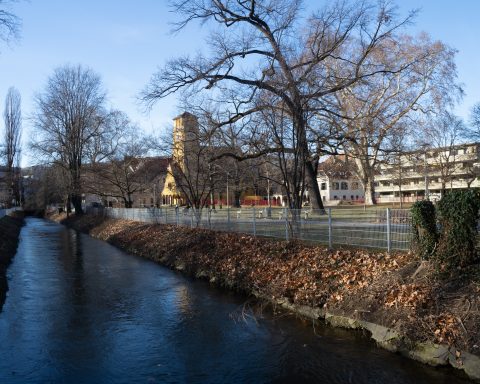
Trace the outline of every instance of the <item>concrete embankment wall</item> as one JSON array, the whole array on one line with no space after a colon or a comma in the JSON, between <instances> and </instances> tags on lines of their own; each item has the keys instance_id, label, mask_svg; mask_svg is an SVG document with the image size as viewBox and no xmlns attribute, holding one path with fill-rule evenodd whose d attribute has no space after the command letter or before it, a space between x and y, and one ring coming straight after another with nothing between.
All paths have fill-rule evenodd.
<instances>
[{"instance_id":1,"label":"concrete embankment wall","mask_svg":"<svg viewBox=\"0 0 480 384\"><path fill-rule=\"evenodd\" d=\"M0 311L5 300L6 294L8 287L6 276L6 270L16 252L17 248L20 231L24 221L22 217L17 214L14 216L5 216L0 219Z\"/></svg>"},{"instance_id":2,"label":"concrete embankment wall","mask_svg":"<svg viewBox=\"0 0 480 384\"><path fill-rule=\"evenodd\" d=\"M64 223L114 245L132 254L144 257L196 277L206 279L215 284L247 293L314 319L323 319L333 326L363 329L382 347L430 365L449 365L462 370L470 377L480 381L480 352L478 348L480 317L473 309L479 304L477 282L458 285L447 295L448 284L433 280L428 267L418 267L422 264L416 256L409 253L391 254L352 249L331 251L322 246L310 246L299 243L256 238L252 236L165 225L155 225L136 222L83 216L69 218ZM466 317L459 297L470 302L470 312Z\"/></svg>"}]
</instances>

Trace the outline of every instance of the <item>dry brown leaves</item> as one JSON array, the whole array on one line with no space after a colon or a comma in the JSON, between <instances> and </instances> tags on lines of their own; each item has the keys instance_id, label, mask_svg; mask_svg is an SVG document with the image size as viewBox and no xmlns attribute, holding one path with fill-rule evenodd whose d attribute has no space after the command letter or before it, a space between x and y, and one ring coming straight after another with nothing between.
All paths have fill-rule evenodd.
<instances>
[{"instance_id":1,"label":"dry brown leaves","mask_svg":"<svg viewBox=\"0 0 480 384\"><path fill-rule=\"evenodd\" d=\"M402 307L406 308L417 309L417 307L422 306L426 303L426 301L431 299L430 297L431 291L429 287L422 285L414 283L408 284L402 284L392 288L392 289L387 292L384 303L385 307L396 307L394 308Z\"/></svg>"}]
</instances>

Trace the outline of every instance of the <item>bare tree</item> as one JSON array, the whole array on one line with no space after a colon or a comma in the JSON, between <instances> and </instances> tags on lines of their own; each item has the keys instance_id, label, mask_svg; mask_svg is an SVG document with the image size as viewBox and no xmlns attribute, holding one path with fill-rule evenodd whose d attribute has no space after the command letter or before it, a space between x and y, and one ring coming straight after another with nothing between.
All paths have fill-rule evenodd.
<instances>
[{"instance_id":1,"label":"bare tree","mask_svg":"<svg viewBox=\"0 0 480 384\"><path fill-rule=\"evenodd\" d=\"M457 172L463 169L463 162L459 161L458 150L461 148L460 143L462 133L464 130L464 125L462 119L446 111L425 127L423 132L425 143L429 143L429 151L426 153L431 157L427 162L429 177L438 178L441 186L440 191L441 196L443 196L448 186L452 184Z\"/></svg>"},{"instance_id":2,"label":"bare tree","mask_svg":"<svg viewBox=\"0 0 480 384\"><path fill-rule=\"evenodd\" d=\"M289 121L288 125L295 137L295 148L288 148L289 152L297 153L296 169L292 170L299 180L305 180L311 189L313 208L323 207L316 179L316 167L323 150L322 145L325 140L308 141L308 133L313 112L329 112L324 100L333 94L377 73L402 71L404 62L393 68L369 65L368 58L378 45L387 38L392 38L398 29L410 21L413 13L403 20L398 20L388 1L379 2L378 7L373 7L362 1L354 2L340 1L306 18L302 13L301 0L279 0L229 0L208 1L204 0L175 0L170 2L174 10L183 17L176 25L176 29L180 30L192 21L211 22L219 28L212 32L209 41L212 51L211 56L183 57L171 61L153 77L143 96L144 101L152 103L180 90L191 96L198 94L221 105L219 112L215 117L217 128L239 123L265 109L278 107ZM243 152L247 158L281 151L285 148L267 147L255 152ZM337 63L339 70L332 72L333 63Z\"/></svg>"},{"instance_id":3,"label":"bare tree","mask_svg":"<svg viewBox=\"0 0 480 384\"><path fill-rule=\"evenodd\" d=\"M478 179L480 181L480 162L478 162L476 151L476 146L463 145L459 148L463 148L464 153L468 154L470 158L465 162L463 163L462 168L462 172L468 188L471 188L474 181Z\"/></svg>"},{"instance_id":4,"label":"bare tree","mask_svg":"<svg viewBox=\"0 0 480 384\"><path fill-rule=\"evenodd\" d=\"M211 160L217 152L218 148L213 147L211 133L207 126L198 123L197 118L187 113L182 115L186 123L182 131L173 131L174 137L172 159L169 170L175 181L175 186L182 194L185 199L188 206L192 208L197 225L199 225L203 210L206 206L213 205L213 195L217 185L223 180L222 166L217 162Z\"/></svg>"},{"instance_id":5,"label":"bare tree","mask_svg":"<svg viewBox=\"0 0 480 384\"><path fill-rule=\"evenodd\" d=\"M383 157L383 162L390 177L390 180L394 186L397 186L399 196L400 208L403 208L404 196L403 185L407 183L409 178L411 175L407 168L416 168L412 165L418 162L417 153L410 150L409 143L409 137L404 134L408 130L404 129L399 129L390 139L388 144L389 150Z\"/></svg>"},{"instance_id":6,"label":"bare tree","mask_svg":"<svg viewBox=\"0 0 480 384\"><path fill-rule=\"evenodd\" d=\"M470 114L470 119L469 123L471 123L466 127L464 134L465 138L472 141L479 142L480 142L480 103L476 103L473 107Z\"/></svg>"},{"instance_id":7,"label":"bare tree","mask_svg":"<svg viewBox=\"0 0 480 384\"><path fill-rule=\"evenodd\" d=\"M92 136L91 140L85 148L85 152L86 160L92 165L106 161L116 154L120 147L130 140L136 135L138 139L142 139L144 136L137 127L132 124L127 114L119 110L113 109L110 111L103 110L101 109L94 118L94 124L96 127L96 134Z\"/></svg>"},{"instance_id":8,"label":"bare tree","mask_svg":"<svg viewBox=\"0 0 480 384\"><path fill-rule=\"evenodd\" d=\"M10 10L9 4L15 2L11 0L0 0L0 39L6 42L8 42L14 39L18 38L19 34L20 26L20 19L14 14Z\"/></svg>"},{"instance_id":9,"label":"bare tree","mask_svg":"<svg viewBox=\"0 0 480 384\"><path fill-rule=\"evenodd\" d=\"M106 130L105 134L109 140L102 140L101 147L104 148L100 152L106 155L101 162L95 161L85 166L85 190L102 197L114 197L123 200L125 208L132 208L134 202L133 199L134 194L143 190L147 187L145 181L146 177L145 173L148 169L144 167L146 159L145 158L152 148L152 141L147 136L143 135L138 127L131 123L124 114L120 117L117 112L116 116L118 125L115 130ZM121 132L121 137L111 140L114 132Z\"/></svg>"},{"instance_id":10,"label":"bare tree","mask_svg":"<svg viewBox=\"0 0 480 384\"><path fill-rule=\"evenodd\" d=\"M65 207L67 202L68 188L68 179L64 168L54 165L52 166L38 165L22 170L24 179L23 183L24 193L24 208L27 210L43 210L52 206L61 207Z\"/></svg>"},{"instance_id":11,"label":"bare tree","mask_svg":"<svg viewBox=\"0 0 480 384\"><path fill-rule=\"evenodd\" d=\"M462 94L462 90L456 83L456 70L454 62L455 51L439 41L431 41L427 35L423 34L416 39L406 36L396 39L384 40L370 56L370 65L385 67L401 65L406 68L399 73L387 72L379 74L336 93L334 102L337 106L338 112L333 121L338 130L337 135L344 138L344 148L346 153L356 161L358 175L364 186L366 204L376 204L374 179L379 163L390 152L396 152L396 148L391 148L392 137L409 135L408 128L415 117L420 114L430 114L443 108Z\"/></svg>"},{"instance_id":12,"label":"bare tree","mask_svg":"<svg viewBox=\"0 0 480 384\"><path fill-rule=\"evenodd\" d=\"M278 109L264 109L261 114L262 120L258 123L267 126L270 146L281 149L276 152L276 158L274 164L278 170L277 175L277 183L281 185L286 195L288 206L297 208L302 206L303 201L307 187L305 180L306 175L305 168L305 162L301 152L293 149L297 147L298 138L295 130L291 129L291 121L285 111Z\"/></svg>"},{"instance_id":13,"label":"bare tree","mask_svg":"<svg viewBox=\"0 0 480 384\"><path fill-rule=\"evenodd\" d=\"M48 80L45 91L35 97L37 109L34 116L34 120L37 136L34 140L33 147L40 156L62 167L67 171L69 179L69 199L75 208L75 212L79 214L83 213L82 204L82 185L81 180L83 164L89 152L87 148L102 134L100 117L104 109L105 93L102 88L100 77L91 70L78 66L66 65L55 70L53 74Z\"/></svg>"},{"instance_id":14,"label":"bare tree","mask_svg":"<svg viewBox=\"0 0 480 384\"><path fill-rule=\"evenodd\" d=\"M8 201L7 203L9 207L14 201L17 205L20 199L19 180L19 168L21 148L21 134L22 128L21 105L21 97L19 91L13 87L9 87L5 101L4 118L5 129L4 142L5 140L3 154L5 159L6 167L6 181L9 191Z\"/></svg>"}]
</instances>

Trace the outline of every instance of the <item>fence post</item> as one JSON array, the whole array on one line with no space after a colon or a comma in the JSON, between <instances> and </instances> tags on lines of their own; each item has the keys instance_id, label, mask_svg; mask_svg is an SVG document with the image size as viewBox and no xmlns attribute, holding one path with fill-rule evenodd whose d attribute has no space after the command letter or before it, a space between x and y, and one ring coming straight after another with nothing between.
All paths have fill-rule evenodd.
<instances>
[{"instance_id":1,"label":"fence post","mask_svg":"<svg viewBox=\"0 0 480 384\"><path fill-rule=\"evenodd\" d=\"M230 207L227 207L227 231L230 231Z\"/></svg>"},{"instance_id":2,"label":"fence post","mask_svg":"<svg viewBox=\"0 0 480 384\"><path fill-rule=\"evenodd\" d=\"M391 249L391 221L390 208L386 208L386 212L387 230L387 252L390 253Z\"/></svg>"},{"instance_id":3,"label":"fence post","mask_svg":"<svg viewBox=\"0 0 480 384\"><path fill-rule=\"evenodd\" d=\"M253 235L256 236L256 209L254 205L253 210Z\"/></svg>"},{"instance_id":4,"label":"fence post","mask_svg":"<svg viewBox=\"0 0 480 384\"><path fill-rule=\"evenodd\" d=\"M328 208L327 213L328 211L328 243L329 249L332 249L333 247L333 241L332 221L331 208Z\"/></svg>"},{"instance_id":5,"label":"fence post","mask_svg":"<svg viewBox=\"0 0 480 384\"><path fill-rule=\"evenodd\" d=\"M285 237L286 241L289 241L289 235L288 218L288 210L286 206L284 209L285 228Z\"/></svg>"},{"instance_id":6,"label":"fence post","mask_svg":"<svg viewBox=\"0 0 480 384\"><path fill-rule=\"evenodd\" d=\"M177 205L176 210L176 226L179 226L179 208Z\"/></svg>"}]
</instances>

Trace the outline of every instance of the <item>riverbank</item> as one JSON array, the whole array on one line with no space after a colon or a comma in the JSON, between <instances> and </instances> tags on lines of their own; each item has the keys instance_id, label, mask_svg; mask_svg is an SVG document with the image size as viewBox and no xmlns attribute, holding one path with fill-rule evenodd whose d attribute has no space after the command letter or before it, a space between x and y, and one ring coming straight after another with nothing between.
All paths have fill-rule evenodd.
<instances>
[{"instance_id":1,"label":"riverbank","mask_svg":"<svg viewBox=\"0 0 480 384\"><path fill-rule=\"evenodd\" d=\"M0 219L0 312L3 306L8 288L6 273L7 268L15 254L17 249L19 234L24 222L23 217L16 213L15 216L5 216Z\"/></svg>"},{"instance_id":2,"label":"riverbank","mask_svg":"<svg viewBox=\"0 0 480 384\"><path fill-rule=\"evenodd\" d=\"M55 215L55 220L109 242L126 251L147 258L197 277L207 279L213 283L254 295L312 318L322 318L332 325L367 330L380 346L432 365L450 365L463 370L472 378L480 379L480 299L480 275L478 265L463 275L453 280L439 281L428 263L422 263L412 254L403 253L395 254L357 250L342 250L330 251L321 246L310 246L299 243L256 238L252 236L165 225L155 225L87 216L66 218Z\"/></svg>"}]
</instances>

